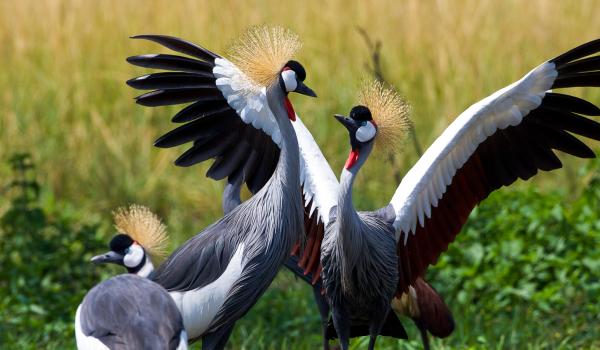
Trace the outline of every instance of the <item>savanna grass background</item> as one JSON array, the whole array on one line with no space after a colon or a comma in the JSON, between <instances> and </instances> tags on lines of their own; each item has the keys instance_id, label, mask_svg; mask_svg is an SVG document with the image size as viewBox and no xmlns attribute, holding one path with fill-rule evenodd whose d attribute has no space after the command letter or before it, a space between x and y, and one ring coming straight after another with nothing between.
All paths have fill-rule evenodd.
<instances>
[{"instance_id":1,"label":"savanna grass background","mask_svg":"<svg viewBox=\"0 0 600 350\"><path fill-rule=\"evenodd\" d=\"M148 109L134 104L135 93L124 82L147 71L127 65L124 58L135 54L165 52L159 46L127 38L140 33L160 33L183 37L223 54L233 39L250 25L266 23L282 24L296 31L305 43L298 58L308 70L307 82L320 96L315 100L293 95L293 102L336 172L343 164L348 148L346 131L334 123L332 113L346 113L354 103L359 79L365 75L369 53L356 27L363 27L373 39L381 40L384 75L413 104L412 117L419 141L426 147L466 107L518 78L543 61L584 42L600 37L600 1L307 1L77 1L0 1L0 181L4 189L0 198L0 349L73 348L72 320L77 303L95 282L121 270L88 265L89 258L100 251L112 233L110 211L115 207L133 202L148 205L166 219L174 248L220 216L222 184L204 178L207 164L182 170L171 163L183 149L157 150L151 142L172 127L169 120L176 108ZM497 192L473 213L467 227L428 276L454 310L458 329L449 339L433 342L437 349L471 348L554 349L600 348L600 250L600 163L562 158L566 168ZM320 347L319 322L309 288L283 270L271 288L236 328L228 349L312 349ZM408 141L392 165L383 158L370 160L355 185L356 207L372 210L387 204L397 184L393 176L405 173L418 157ZM406 321L412 341L402 342L379 338L380 349L419 349L415 328ZM574 93L600 105L600 89L576 89ZM18 153L29 153L36 168L26 169L29 160L13 157ZM354 349L366 347L366 338L352 342ZM588 142L598 155L599 142Z\"/></svg>"}]
</instances>

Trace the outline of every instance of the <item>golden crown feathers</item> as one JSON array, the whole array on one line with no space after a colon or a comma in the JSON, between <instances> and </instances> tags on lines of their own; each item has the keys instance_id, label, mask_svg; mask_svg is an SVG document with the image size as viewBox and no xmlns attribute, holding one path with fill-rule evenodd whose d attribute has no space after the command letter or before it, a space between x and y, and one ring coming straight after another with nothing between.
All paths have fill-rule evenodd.
<instances>
[{"instance_id":1,"label":"golden crown feathers","mask_svg":"<svg viewBox=\"0 0 600 350\"><path fill-rule=\"evenodd\" d=\"M120 207L113 211L114 227L118 232L129 235L135 241L140 245L151 255L157 258L162 258L166 255L167 251L168 238L166 228L161 219L148 208L140 205L133 204L127 207Z\"/></svg>"},{"instance_id":2,"label":"golden crown feathers","mask_svg":"<svg viewBox=\"0 0 600 350\"><path fill-rule=\"evenodd\" d=\"M377 80L371 79L364 79L360 88L358 100L360 104L366 107L370 110L373 120L377 126L377 136L375 137L374 154L381 153L388 154L397 152L403 141L407 135L410 128L410 105L392 88Z\"/></svg>"},{"instance_id":3,"label":"golden crown feathers","mask_svg":"<svg viewBox=\"0 0 600 350\"><path fill-rule=\"evenodd\" d=\"M299 36L290 30L279 26L260 25L251 27L234 42L228 51L228 55L233 63L244 73L258 85L263 86L268 86L276 80L281 70L284 66L302 46Z\"/></svg>"}]
</instances>

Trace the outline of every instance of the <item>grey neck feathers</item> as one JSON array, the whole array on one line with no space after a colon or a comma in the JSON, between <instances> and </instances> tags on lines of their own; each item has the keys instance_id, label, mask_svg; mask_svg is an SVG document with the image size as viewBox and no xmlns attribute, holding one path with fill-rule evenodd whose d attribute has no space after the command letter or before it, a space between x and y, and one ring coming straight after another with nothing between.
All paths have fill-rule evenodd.
<instances>
[{"instance_id":1,"label":"grey neck feathers","mask_svg":"<svg viewBox=\"0 0 600 350\"><path fill-rule=\"evenodd\" d=\"M286 96L280 87L278 82L267 89L267 98L269 106L274 115L282 137L280 157L275 171L270 181L278 184L286 194L292 194L299 193L300 186L299 177L299 148L297 138L291 122L288 117L284 102Z\"/></svg>"},{"instance_id":2,"label":"grey neck feathers","mask_svg":"<svg viewBox=\"0 0 600 350\"><path fill-rule=\"evenodd\" d=\"M280 259L289 254L292 245L303 236L303 222L302 218L303 208L300 187L299 162L299 148L297 138L284 104L286 97L278 83L267 88L266 94L269 107L275 118L281 134L280 151L279 159L274 172L263 188L248 201L234 209L231 213L235 213L240 207L242 212L231 217L239 222L240 232L245 232L241 239L246 242L246 251L249 256L254 252L262 252L266 250L274 250L283 255L270 259L275 263L273 272L279 269ZM247 222L248 214L261 219L259 221Z\"/></svg>"},{"instance_id":3,"label":"grey neck feathers","mask_svg":"<svg viewBox=\"0 0 600 350\"><path fill-rule=\"evenodd\" d=\"M358 215L353 205L352 197L352 193L354 181L357 174L366 161L372 150L373 144L371 141L370 143L363 145L359 151L359 157L355 164L349 169L343 168L340 178L340 189L338 197L337 216L341 228L345 226L354 226L356 220L358 220Z\"/></svg>"},{"instance_id":4,"label":"grey neck feathers","mask_svg":"<svg viewBox=\"0 0 600 350\"><path fill-rule=\"evenodd\" d=\"M346 293L353 294L356 292L352 280L353 273L361 256L365 254L363 224L352 202L352 192L354 180L358 172L370 154L372 147L372 142L362 146L359 152L359 157L355 164L349 169L344 168L340 177L340 188L337 209L337 232L332 233L336 236L334 240L341 274L341 284Z\"/></svg>"},{"instance_id":5,"label":"grey neck feathers","mask_svg":"<svg viewBox=\"0 0 600 350\"><path fill-rule=\"evenodd\" d=\"M360 248L360 244L362 237L360 230L361 222L357 212L353 205L352 194L353 186L356 175L365 162L371 152L373 145L371 142L362 146L359 152L359 157L355 164L349 169L344 168L340 177L340 189L338 197L337 215L338 225L338 239L342 248L346 254L352 254L351 251L355 248Z\"/></svg>"}]
</instances>

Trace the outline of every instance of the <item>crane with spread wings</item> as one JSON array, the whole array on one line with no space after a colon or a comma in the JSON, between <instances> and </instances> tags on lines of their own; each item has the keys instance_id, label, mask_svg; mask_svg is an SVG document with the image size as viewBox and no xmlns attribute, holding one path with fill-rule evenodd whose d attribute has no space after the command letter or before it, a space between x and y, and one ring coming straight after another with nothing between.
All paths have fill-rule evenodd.
<instances>
[{"instance_id":1,"label":"crane with spread wings","mask_svg":"<svg viewBox=\"0 0 600 350\"><path fill-rule=\"evenodd\" d=\"M595 40L575 48L538 66L521 79L468 108L433 143L402 180L388 205L374 212L356 212L352 200L352 187L357 174L376 144L393 145L396 131L402 129L402 107L392 93L376 83L368 87L360 104L353 108L349 117L335 116L349 131L351 151L338 182L308 130L299 132L299 122L293 123L299 140L301 159L301 181L307 219L305 226L308 239L305 249L296 249L305 272L322 279L324 294L331 307L333 321L343 349L347 349L352 319L359 317L368 323L371 336L368 348L372 349L390 308L392 298L406 292L440 256L460 231L472 210L493 191L521 179L526 180L541 171L549 171L563 167L554 150L582 158L593 158L596 154L573 134L600 141L600 124L587 116L600 116L600 109L586 100L551 90L561 88L600 86L600 40Z\"/></svg>"},{"instance_id":2,"label":"crane with spread wings","mask_svg":"<svg viewBox=\"0 0 600 350\"><path fill-rule=\"evenodd\" d=\"M149 278L168 290L181 312L187 333L192 341L202 337L202 349L223 349L236 321L248 312L270 284L297 241L301 240L304 230L302 215L303 208L299 180L299 148L291 122L295 119L295 112L287 94L291 92L317 97L304 83L306 73L302 65L292 58L301 45L297 35L281 27L258 26L251 29L232 46L229 60L199 46L178 38L160 35L142 35L135 38L151 40L184 55L156 54L129 57L128 62L137 66L166 70L129 80L128 84L136 89L153 90L138 97L136 102L145 106L161 106L190 103L173 117L173 122L185 123L159 138L154 145L161 147L171 147L192 143L191 147L175 161L178 166L190 166L216 157L207 175L215 179L243 177L255 196L241 204L178 248Z\"/></svg>"}]
</instances>

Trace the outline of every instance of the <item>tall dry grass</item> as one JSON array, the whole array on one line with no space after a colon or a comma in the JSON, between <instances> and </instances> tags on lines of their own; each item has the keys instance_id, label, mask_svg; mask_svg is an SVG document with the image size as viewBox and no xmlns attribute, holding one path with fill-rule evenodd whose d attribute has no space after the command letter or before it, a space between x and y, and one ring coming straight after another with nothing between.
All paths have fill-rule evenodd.
<instances>
[{"instance_id":1,"label":"tall dry grass","mask_svg":"<svg viewBox=\"0 0 600 350\"><path fill-rule=\"evenodd\" d=\"M125 86L124 81L145 71L126 65L125 58L130 55L162 51L158 46L127 39L131 35L145 33L164 33L187 38L222 54L234 38L249 25L264 23L284 24L299 33L305 44L299 58L308 70L307 83L319 93L319 100L293 97L297 110L303 117L335 169L340 169L348 148L346 132L332 122L332 112L348 112L354 100L357 81L365 73L366 47L354 28L361 25L373 38L382 39L385 73L413 105L413 119L421 142L427 145L467 106L519 77L536 65L576 45L600 36L600 1L418 1L288 1L265 0L252 3L241 1L80 1L27 0L0 2L0 138L0 160L15 151L30 151L37 161L47 184L61 197L77 203L85 210L108 213L110 208L130 202L139 202L157 209L177 231L183 231L179 241L219 216L221 184L204 179L205 165L183 170L171 164L181 150L156 150L151 141L172 127L169 121L174 109L148 109L133 104L135 92ZM356 187L362 206L373 208L385 204L395 189L389 165L377 160L370 162ZM404 172L416 158L408 143L404 154L399 156ZM580 93L600 104L600 93L588 90ZM566 178L563 171L553 177Z\"/></svg>"}]
</instances>

